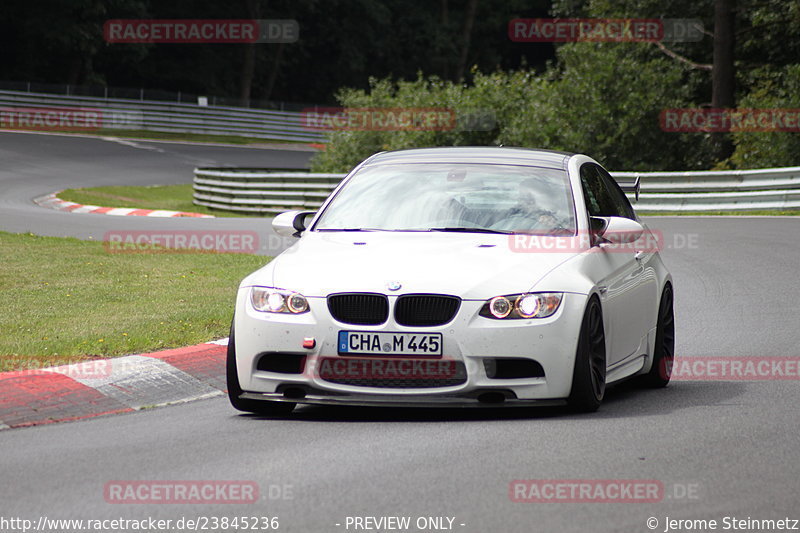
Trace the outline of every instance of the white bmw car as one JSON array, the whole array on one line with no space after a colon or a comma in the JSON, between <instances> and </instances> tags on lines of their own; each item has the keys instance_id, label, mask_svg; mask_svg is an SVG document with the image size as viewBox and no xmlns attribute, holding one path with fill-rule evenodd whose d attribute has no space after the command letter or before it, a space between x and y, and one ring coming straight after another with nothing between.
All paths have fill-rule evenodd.
<instances>
[{"instance_id":1,"label":"white bmw car","mask_svg":"<svg viewBox=\"0 0 800 533\"><path fill-rule=\"evenodd\" d=\"M351 171L316 212L285 212L272 220L276 233L298 237L297 243L240 283L228 348L227 371L229 398L236 410L276 415L289 413L298 403L376 406L524 406L560 403L582 412L599 408L607 385L634 377L653 387L664 387L670 379L674 350L673 290L671 277L658 254L661 239L640 221L620 186L596 161L584 155L527 149L458 147L408 150L375 154Z\"/></svg>"}]
</instances>

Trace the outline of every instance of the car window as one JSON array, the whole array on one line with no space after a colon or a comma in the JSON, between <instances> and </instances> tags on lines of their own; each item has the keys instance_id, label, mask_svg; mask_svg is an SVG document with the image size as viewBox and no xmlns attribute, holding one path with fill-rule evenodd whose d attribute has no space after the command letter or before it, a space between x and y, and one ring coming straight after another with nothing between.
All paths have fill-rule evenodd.
<instances>
[{"instance_id":1,"label":"car window","mask_svg":"<svg viewBox=\"0 0 800 533\"><path fill-rule=\"evenodd\" d=\"M624 216L614 201L599 172L596 165L587 163L582 166L580 173L581 183L588 211L590 216L606 217L609 216Z\"/></svg>"},{"instance_id":2,"label":"car window","mask_svg":"<svg viewBox=\"0 0 800 533\"><path fill-rule=\"evenodd\" d=\"M595 167L600 176L615 206L617 212L621 213L620 216L634 220L636 219L635 213L628 199L616 181L606 170L601 167Z\"/></svg>"}]
</instances>

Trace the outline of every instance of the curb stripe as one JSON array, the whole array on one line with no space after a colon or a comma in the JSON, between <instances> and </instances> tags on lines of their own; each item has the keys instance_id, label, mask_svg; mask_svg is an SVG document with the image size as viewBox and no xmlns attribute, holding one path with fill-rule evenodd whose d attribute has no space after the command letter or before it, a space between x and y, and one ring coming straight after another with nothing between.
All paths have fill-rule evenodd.
<instances>
[{"instance_id":1,"label":"curb stripe","mask_svg":"<svg viewBox=\"0 0 800 533\"><path fill-rule=\"evenodd\" d=\"M1 398L0 403L1 423L13 428L28 425L35 425L55 421L92 417L102 413L124 411L128 407L105 395L66 376L51 372L32 372L26 375L17 372L0 382Z\"/></svg>"},{"instance_id":2,"label":"curb stripe","mask_svg":"<svg viewBox=\"0 0 800 533\"><path fill-rule=\"evenodd\" d=\"M128 215L133 216L149 216L153 211L154 210L146 209L134 209L134 210L128 213Z\"/></svg>"},{"instance_id":3,"label":"curb stripe","mask_svg":"<svg viewBox=\"0 0 800 533\"><path fill-rule=\"evenodd\" d=\"M217 390L209 385L158 359L144 356L127 356L120 359L111 359L107 376L93 377L71 377L76 381L132 409L139 409L143 407L169 403L208 394Z\"/></svg>"},{"instance_id":4,"label":"curb stripe","mask_svg":"<svg viewBox=\"0 0 800 533\"><path fill-rule=\"evenodd\" d=\"M218 390L225 391L227 386L224 372L220 372L220 368L224 370L227 351L226 347L212 344L207 344L202 348L193 351L189 350L175 350L170 353L152 354L151 357L156 357L161 361L172 366L193 377L213 386Z\"/></svg>"},{"instance_id":5,"label":"curb stripe","mask_svg":"<svg viewBox=\"0 0 800 533\"><path fill-rule=\"evenodd\" d=\"M132 208L111 208L106 214L114 216L126 216L132 213L136 209Z\"/></svg>"},{"instance_id":6,"label":"curb stripe","mask_svg":"<svg viewBox=\"0 0 800 533\"><path fill-rule=\"evenodd\" d=\"M57 192L34 199L34 203L42 207L63 211L85 214L102 214L116 216L139 216L162 217L216 218L212 215L189 212L130 208L118 208L79 204L63 200L57 197L58 191Z\"/></svg>"},{"instance_id":7,"label":"curb stripe","mask_svg":"<svg viewBox=\"0 0 800 533\"><path fill-rule=\"evenodd\" d=\"M215 342L145 354L89 361L73 365L0 373L0 430L83 419L135 411L144 408L180 403L219 396L226 391L225 360L227 338Z\"/></svg>"}]
</instances>

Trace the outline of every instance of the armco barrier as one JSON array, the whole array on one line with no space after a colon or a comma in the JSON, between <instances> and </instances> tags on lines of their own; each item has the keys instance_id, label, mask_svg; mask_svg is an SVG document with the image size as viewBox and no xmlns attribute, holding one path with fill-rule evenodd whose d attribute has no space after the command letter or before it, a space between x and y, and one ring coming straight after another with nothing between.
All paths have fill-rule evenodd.
<instances>
[{"instance_id":1,"label":"armco barrier","mask_svg":"<svg viewBox=\"0 0 800 533\"><path fill-rule=\"evenodd\" d=\"M196 104L80 96L70 96L10 91L0 91L0 108L86 108L101 111L103 128L206 134L213 135L236 135L280 141L324 142L324 136L319 132L310 131L302 126L301 112L278 111L220 106L200 106Z\"/></svg>"},{"instance_id":2,"label":"armco barrier","mask_svg":"<svg viewBox=\"0 0 800 533\"><path fill-rule=\"evenodd\" d=\"M341 180L345 174L310 173L293 171L280 172L251 169L199 168L194 170L194 204L231 211L271 214L293 209L317 209Z\"/></svg>"},{"instance_id":3,"label":"armco barrier","mask_svg":"<svg viewBox=\"0 0 800 533\"><path fill-rule=\"evenodd\" d=\"M641 193L638 201L633 204L639 213L666 211L746 211L768 209L800 209L800 167L783 168L733 171L683 172L613 172L613 176L621 181L631 181L638 175L641 179ZM232 211L273 214L292 209L317 209L345 175L341 174L319 174L299 172L283 172L261 169L197 168L194 172L194 204Z\"/></svg>"},{"instance_id":4,"label":"armco barrier","mask_svg":"<svg viewBox=\"0 0 800 533\"><path fill-rule=\"evenodd\" d=\"M671 211L744 211L800 208L800 167L747 170L717 171L656 172L639 173L629 172L612 172L613 177L621 180L632 179L638 175L641 179L641 193L635 208L638 212Z\"/></svg>"}]
</instances>

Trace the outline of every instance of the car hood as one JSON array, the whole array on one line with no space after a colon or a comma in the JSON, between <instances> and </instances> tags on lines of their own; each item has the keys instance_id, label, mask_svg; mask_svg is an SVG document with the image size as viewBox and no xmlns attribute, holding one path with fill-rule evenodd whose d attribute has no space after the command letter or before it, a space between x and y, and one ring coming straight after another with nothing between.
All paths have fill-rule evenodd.
<instances>
[{"instance_id":1,"label":"car hood","mask_svg":"<svg viewBox=\"0 0 800 533\"><path fill-rule=\"evenodd\" d=\"M422 293L437 293L457 295L464 299L486 299L497 295L518 293L533 289L535 283L560 264L574 257L575 253L522 253L514 250L510 240L514 236L469 233L425 232L377 232L310 232L267 265L244 280L241 286L262 285L297 291L311 297L323 297L335 292L372 292L393 294ZM399 283L401 287L393 293L386 288L390 282Z\"/></svg>"}]
</instances>

